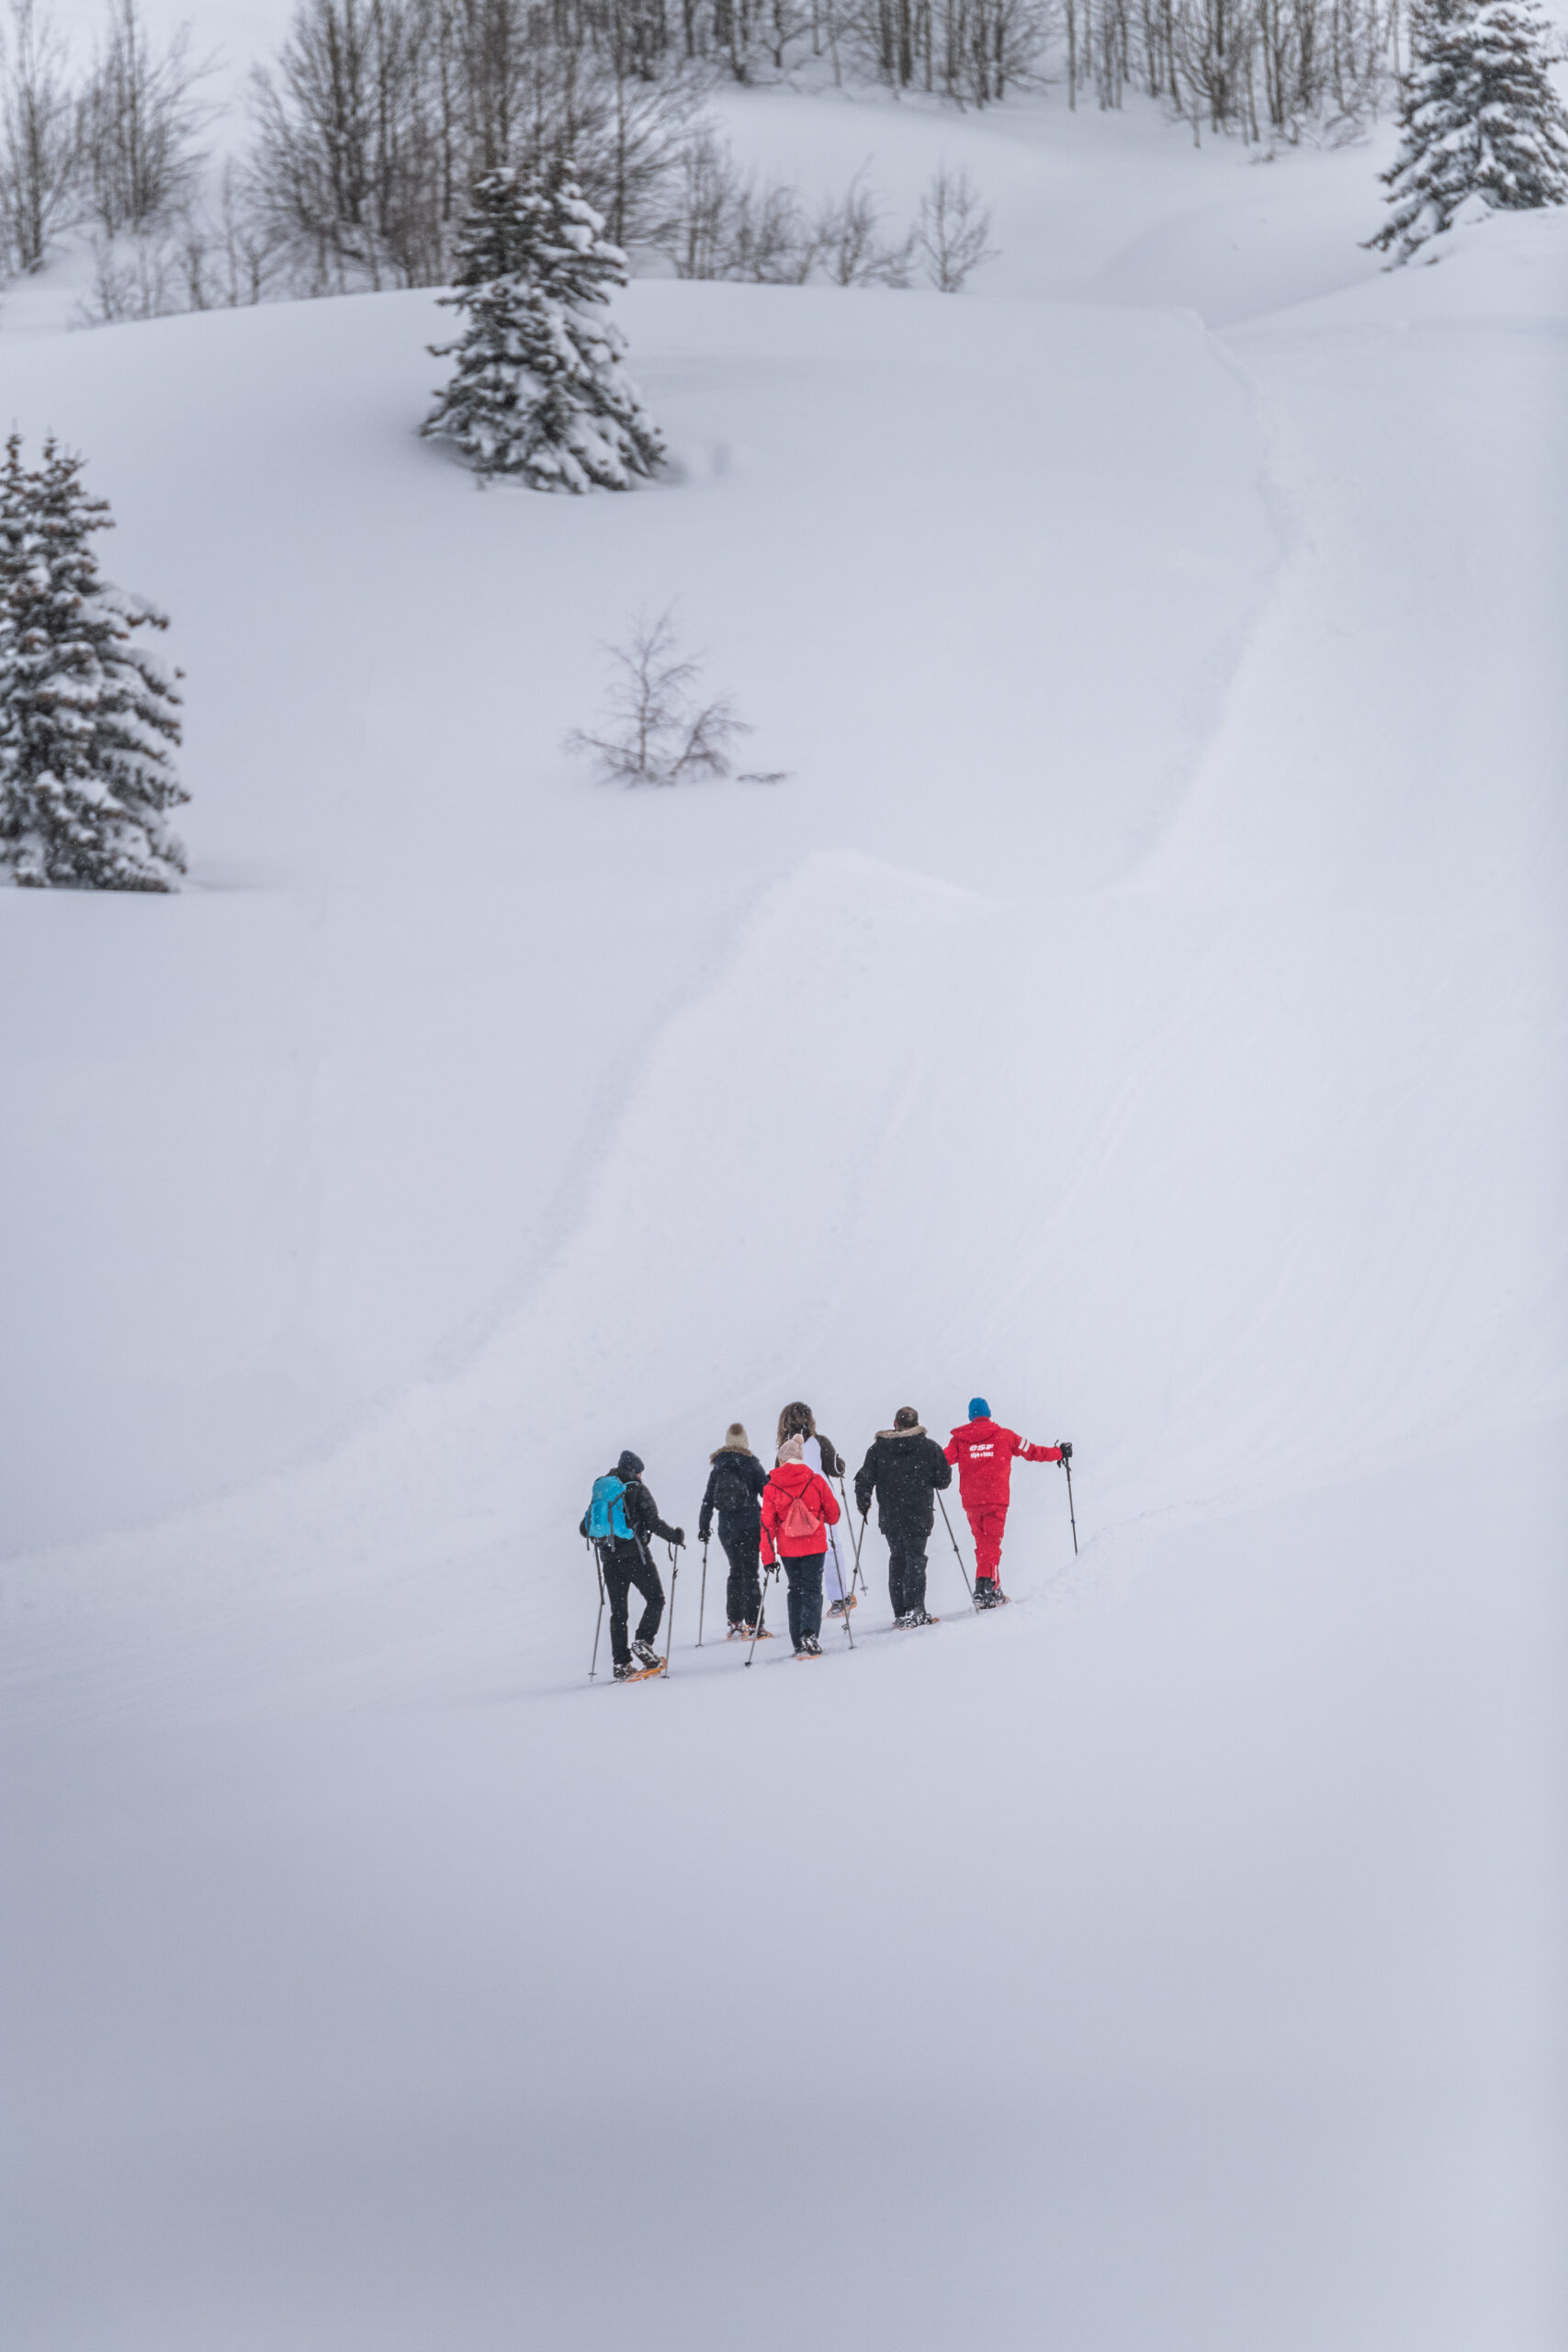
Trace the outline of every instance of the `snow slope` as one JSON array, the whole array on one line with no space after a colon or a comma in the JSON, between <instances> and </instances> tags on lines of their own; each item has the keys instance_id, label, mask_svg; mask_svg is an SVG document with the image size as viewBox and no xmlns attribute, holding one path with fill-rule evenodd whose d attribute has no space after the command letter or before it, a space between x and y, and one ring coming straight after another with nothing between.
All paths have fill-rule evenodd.
<instances>
[{"instance_id":1,"label":"snow slope","mask_svg":"<svg viewBox=\"0 0 1568 2352\"><path fill-rule=\"evenodd\" d=\"M1245 398L1190 320L780 289L636 287L626 308L644 377L689 477L682 490L576 506L483 495L410 432L435 368L422 348L442 322L428 296L192 320L15 348L16 396L87 447L120 492L118 556L178 607L191 696L188 835L199 888L171 910L116 910L126 947L98 976L112 1000L49 991L55 1028L28 1072L56 1155L28 1153L41 1193L105 1174L90 1213L28 1215L13 1293L28 1329L10 1397L42 1499L21 1532L70 1532L113 1509L187 1494L218 1434L244 1469L379 1384L423 1371L434 1346L544 1261L594 1159L633 1133L620 1101L664 1015L720 977L762 892L815 898L792 874L813 847L840 861L826 888L854 894L851 852L971 890L1021 861L1050 899L1126 867L1179 791L1209 685L1274 556ZM590 790L557 747L597 706L604 640L671 599L757 728L755 759L797 772L785 796L748 788L640 803ZM45 934L75 974L74 904L6 904L16 950L35 975ZM49 1452L66 1381L99 1457L97 1495ZM837 1083L855 1080L855 1006L835 1015ZM811 931L795 989L834 989ZM1139 694L1122 692L1130 627L1141 646ZM75 1330L54 1250L77 1261ZM751 1050L764 1056L776 1013L761 1005ZM857 1156L862 1139L833 1121L834 1148ZM82 1074L107 1057L117 1078L100 1090Z\"/></svg>"},{"instance_id":2,"label":"snow slope","mask_svg":"<svg viewBox=\"0 0 1568 2352\"><path fill-rule=\"evenodd\" d=\"M189 674L192 892L162 905L0 898L7 1001L29 1007L8 1068L8 1420L20 1476L4 1583L17 2175L11 2334L25 2346L840 2344L1544 2347L1557 2317L1545 2252L1549 1807L1563 1379L1561 887L1563 222L1529 219L1470 233L1445 264L1208 333L1189 309L638 285L623 315L682 479L622 501L483 496L412 437L438 314L414 295L6 345L17 419L83 442L120 519L116 568L173 607ZM976 1385L1034 1435L1076 1437L1086 1553L1073 1563L1057 1474L1020 1472L1004 1616L974 1623L936 1549L941 1631L893 1637L875 1571L859 1648L808 1669L692 1645L694 1563L682 1575L669 1686L585 1689L592 1591L571 1533L591 1475L635 1442L663 1507L691 1526L709 1446L803 1393L851 1453L907 1398L942 1428ZM673 597L788 785L605 795L560 757L626 613Z\"/></svg>"}]
</instances>

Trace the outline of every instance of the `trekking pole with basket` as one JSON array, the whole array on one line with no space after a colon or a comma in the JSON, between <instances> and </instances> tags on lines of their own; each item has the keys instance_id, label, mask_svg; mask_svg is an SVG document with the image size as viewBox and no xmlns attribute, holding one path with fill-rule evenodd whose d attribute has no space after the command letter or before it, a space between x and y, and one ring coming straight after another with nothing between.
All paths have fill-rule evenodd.
<instances>
[{"instance_id":1,"label":"trekking pole with basket","mask_svg":"<svg viewBox=\"0 0 1568 2352\"><path fill-rule=\"evenodd\" d=\"M869 1592L861 1564L862 1537L864 1522L863 1515L862 1531L856 1531L851 1520L843 1477L840 1473L837 1480L843 1514L844 1523L849 1530L853 1554L851 1590L852 1595L854 1580L858 1577L862 1592Z\"/></svg>"},{"instance_id":2,"label":"trekking pole with basket","mask_svg":"<svg viewBox=\"0 0 1568 2352\"><path fill-rule=\"evenodd\" d=\"M757 1618L752 1635L752 1640L744 1663L748 1668L751 1666L758 1640L761 1635L764 1629L766 1591L769 1578L779 1572L775 1565L762 1568L759 1592L759 1605Z\"/></svg>"},{"instance_id":3,"label":"trekking pole with basket","mask_svg":"<svg viewBox=\"0 0 1568 2352\"><path fill-rule=\"evenodd\" d=\"M599 1605L591 1666L590 1679L596 1679L596 1661L606 1597L601 1559L597 1545L589 1541L588 1545L594 1561L599 1589Z\"/></svg>"},{"instance_id":4,"label":"trekking pole with basket","mask_svg":"<svg viewBox=\"0 0 1568 2352\"><path fill-rule=\"evenodd\" d=\"M854 1601L854 1570L852 1566L850 1589L841 1615L841 1621L852 1652L855 1646L851 1619ZM828 1527L827 1532L829 1543L833 1542L833 1530ZM847 1502L844 1508L844 1519L848 1518ZM840 1567L840 1576L841 1583L841 1558ZM839 1483L842 1493L841 1477ZM837 1546L833 1545L837 1555Z\"/></svg>"},{"instance_id":5,"label":"trekking pole with basket","mask_svg":"<svg viewBox=\"0 0 1568 2352\"><path fill-rule=\"evenodd\" d=\"M936 1497L969 1597L976 1613L979 1613L976 1593L968 1575L947 1513L942 1494L939 1489Z\"/></svg>"},{"instance_id":6,"label":"trekking pole with basket","mask_svg":"<svg viewBox=\"0 0 1568 2352\"><path fill-rule=\"evenodd\" d=\"M679 1562L677 1547L672 1544L668 1544L671 1573L670 1610L664 1670L667 1679L670 1668L670 1661L672 1645L673 1616L676 1588L678 1582Z\"/></svg>"},{"instance_id":7,"label":"trekking pole with basket","mask_svg":"<svg viewBox=\"0 0 1568 2352\"><path fill-rule=\"evenodd\" d=\"M1076 1526L1076 1515L1073 1499L1071 1461L1073 1449L1070 1442L1060 1442L1059 1449L1066 1476L1067 1494L1075 1556L1079 1552Z\"/></svg>"},{"instance_id":8,"label":"trekking pole with basket","mask_svg":"<svg viewBox=\"0 0 1568 2352\"><path fill-rule=\"evenodd\" d=\"M705 1538L703 1544L702 1572L699 1608L699 1634L697 1647L703 1646L703 1631L705 1608L705 1584L708 1551L708 1539ZM671 1612L673 1604L671 1598Z\"/></svg>"}]
</instances>

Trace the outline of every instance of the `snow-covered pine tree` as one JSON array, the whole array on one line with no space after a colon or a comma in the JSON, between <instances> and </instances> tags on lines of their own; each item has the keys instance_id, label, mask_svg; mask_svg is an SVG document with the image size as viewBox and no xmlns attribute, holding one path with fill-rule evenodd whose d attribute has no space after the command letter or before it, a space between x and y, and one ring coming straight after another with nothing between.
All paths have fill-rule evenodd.
<instances>
[{"instance_id":1,"label":"snow-covered pine tree","mask_svg":"<svg viewBox=\"0 0 1568 2352\"><path fill-rule=\"evenodd\" d=\"M1393 168L1383 175L1392 211L1369 248L1393 252L1393 266L1408 261L1431 238L1446 231L1467 200L1477 196L1492 209L1527 209L1568 202L1568 118L1549 77L1552 51L1545 24L1529 0L1418 0L1411 23L1412 68L1406 79L1399 118L1404 141Z\"/></svg>"},{"instance_id":2,"label":"snow-covered pine tree","mask_svg":"<svg viewBox=\"0 0 1568 2352\"><path fill-rule=\"evenodd\" d=\"M663 444L626 370L624 338L598 311L627 279L625 254L603 237L604 220L584 199L568 164L558 163L526 177L507 167L481 178L459 235L456 290L442 301L465 314L468 324L457 343L431 348L434 356L456 356L457 368L421 431L451 441L477 474L518 479L540 490L628 489L634 476L652 476L663 460Z\"/></svg>"},{"instance_id":3,"label":"snow-covered pine tree","mask_svg":"<svg viewBox=\"0 0 1568 2352\"><path fill-rule=\"evenodd\" d=\"M131 640L133 630L168 626L163 616L101 580L90 535L111 526L107 501L89 497L81 481L83 460L47 440L38 472L24 469L19 438L12 435L0 477L0 862L21 886L168 891L176 888L186 858L164 821L166 811L189 798L174 772L171 751L180 741L179 696L153 655Z\"/></svg>"}]
</instances>

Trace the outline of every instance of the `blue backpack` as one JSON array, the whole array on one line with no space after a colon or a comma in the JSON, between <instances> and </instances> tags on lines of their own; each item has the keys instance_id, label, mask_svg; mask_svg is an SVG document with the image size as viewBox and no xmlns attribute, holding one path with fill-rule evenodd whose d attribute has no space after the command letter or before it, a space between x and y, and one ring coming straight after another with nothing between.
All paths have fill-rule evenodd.
<instances>
[{"instance_id":1,"label":"blue backpack","mask_svg":"<svg viewBox=\"0 0 1568 2352\"><path fill-rule=\"evenodd\" d=\"M608 1474L594 1480L587 1521L590 1540L604 1542L618 1539L630 1542L635 1534L626 1509L626 1483L614 1474Z\"/></svg>"}]
</instances>

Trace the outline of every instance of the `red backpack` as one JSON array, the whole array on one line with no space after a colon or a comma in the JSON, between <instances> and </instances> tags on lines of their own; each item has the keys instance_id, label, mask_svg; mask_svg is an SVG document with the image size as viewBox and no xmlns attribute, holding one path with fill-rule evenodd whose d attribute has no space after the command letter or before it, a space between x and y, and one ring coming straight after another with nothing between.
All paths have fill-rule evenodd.
<instances>
[{"instance_id":1,"label":"red backpack","mask_svg":"<svg viewBox=\"0 0 1568 2352\"><path fill-rule=\"evenodd\" d=\"M793 1495L781 1525L781 1535L793 1543L804 1541L815 1536L824 1526L824 1515L813 1509L811 1501L816 1480L804 1493Z\"/></svg>"}]
</instances>

